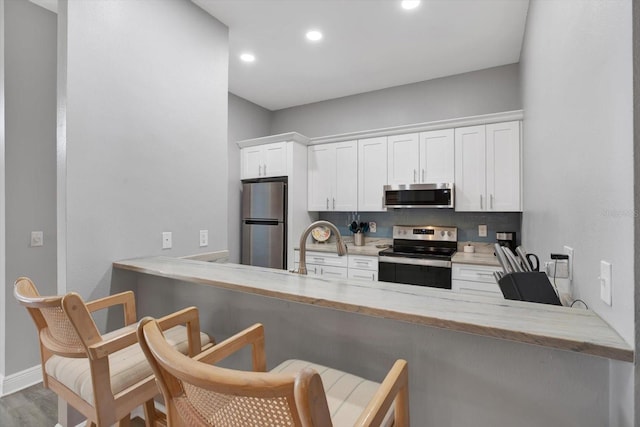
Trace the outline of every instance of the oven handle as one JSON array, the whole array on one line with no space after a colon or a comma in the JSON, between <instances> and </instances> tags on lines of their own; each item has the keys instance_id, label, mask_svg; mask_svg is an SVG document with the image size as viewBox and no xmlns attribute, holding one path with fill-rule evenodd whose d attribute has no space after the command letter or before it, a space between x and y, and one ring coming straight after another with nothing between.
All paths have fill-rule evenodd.
<instances>
[{"instance_id":1,"label":"oven handle","mask_svg":"<svg viewBox=\"0 0 640 427\"><path fill-rule=\"evenodd\" d=\"M444 260L426 259L422 259L401 257L379 256L379 262L384 262L389 263L400 264L415 265L428 266L446 268L451 268L451 261Z\"/></svg>"}]
</instances>

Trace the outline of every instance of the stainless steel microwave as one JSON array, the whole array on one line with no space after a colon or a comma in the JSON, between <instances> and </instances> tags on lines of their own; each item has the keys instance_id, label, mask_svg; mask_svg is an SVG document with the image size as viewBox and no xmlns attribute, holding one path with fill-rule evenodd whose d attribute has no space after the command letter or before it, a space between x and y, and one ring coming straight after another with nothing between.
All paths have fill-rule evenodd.
<instances>
[{"instance_id":1,"label":"stainless steel microwave","mask_svg":"<svg viewBox=\"0 0 640 427\"><path fill-rule=\"evenodd\" d=\"M454 183L438 183L436 184L420 184L398 185L384 185L384 197L385 207L390 208L454 208Z\"/></svg>"}]
</instances>

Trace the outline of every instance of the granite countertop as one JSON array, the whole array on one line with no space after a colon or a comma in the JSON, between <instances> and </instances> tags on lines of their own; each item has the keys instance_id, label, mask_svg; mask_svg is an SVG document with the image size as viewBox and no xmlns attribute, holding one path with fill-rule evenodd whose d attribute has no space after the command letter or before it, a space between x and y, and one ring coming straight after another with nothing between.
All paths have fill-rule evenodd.
<instances>
[{"instance_id":1,"label":"granite countertop","mask_svg":"<svg viewBox=\"0 0 640 427\"><path fill-rule=\"evenodd\" d=\"M294 274L287 271L233 264L219 264L200 261L167 257L151 257L114 262L115 268L243 292L362 314L513 341L532 344L630 362L634 360L634 351L623 338L593 311L574 308L507 300L491 297L464 294L438 289L383 282L370 282L344 279L340 280Z\"/></svg>"},{"instance_id":2,"label":"granite countertop","mask_svg":"<svg viewBox=\"0 0 640 427\"><path fill-rule=\"evenodd\" d=\"M353 237L345 237L344 240L347 246L347 253L351 255L355 255L378 256L378 252L386 248L376 247L380 245L386 245L387 248L392 245L392 239L388 238L373 238L365 237L365 245L361 246L356 246L354 243ZM328 241L323 243L319 243L315 242L307 244L306 249L308 251L326 252L337 253L335 242L333 238ZM299 250L299 247L295 247L295 250Z\"/></svg>"}]
</instances>

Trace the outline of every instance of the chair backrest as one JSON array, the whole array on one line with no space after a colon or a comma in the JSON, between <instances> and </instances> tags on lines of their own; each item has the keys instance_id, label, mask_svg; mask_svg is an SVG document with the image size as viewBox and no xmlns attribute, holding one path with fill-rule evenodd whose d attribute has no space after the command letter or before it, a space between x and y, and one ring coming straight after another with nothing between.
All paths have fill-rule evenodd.
<instances>
[{"instance_id":1,"label":"chair backrest","mask_svg":"<svg viewBox=\"0 0 640 427\"><path fill-rule=\"evenodd\" d=\"M83 327L93 329L97 338L91 341L100 340L100 335L84 303L79 295L72 293L65 296L40 296L35 284L28 278L20 277L14 284L14 296L19 303L27 308L38 330L41 342L51 353L66 357L86 357L86 348L88 344L80 336L76 327L71 321L64 308L65 303L73 302L78 312L74 317L81 317L84 322L91 322Z\"/></svg>"},{"instance_id":2,"label":"chair backrest","mask_svg":"<svg viewBox=\"0 0 640 427\"><path fill-rule=\"evenodd\" d=\"M200 361L198 356L192 359L178 352L167 343L157 322L149 318L143 318L139 326L139 342L153 369L167 407L167 420L170 426L191 426L204 427L211 426L240 427L248 425L263 427L314 425L313 419L330 419L320 376L310 368L295 375L233 370L215 366ZM322 404L314 406L308 403L318 401Z\"/></svg>"}]
</instances>

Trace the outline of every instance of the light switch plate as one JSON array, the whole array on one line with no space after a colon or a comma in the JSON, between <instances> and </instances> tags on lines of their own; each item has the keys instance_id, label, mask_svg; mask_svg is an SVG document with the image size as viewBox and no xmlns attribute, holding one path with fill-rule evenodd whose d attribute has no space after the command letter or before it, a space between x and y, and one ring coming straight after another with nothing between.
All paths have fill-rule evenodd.
<instances>
[{"instance_id":1,"label":"light switch plate","mask_svg":"<svg viewBox=\"0 0 640 427\"><path fill-rule=\"evenodd\" d=\"M607 305L612 306L612 268L611 263L604 261L600 261L600 297Z\"/></svg>"},{"instance_id":2,"label":"light switch plate","mask_svg":"<svg viewBox=\"0 0 640 427\"><path fill-rule=\"evenodd\" d=\"M199 243L200 247L204 247L208 246L208 230L200 230L199 233Z\"/></svg>"},{"instance_id":3,"label":"light switch plate","mask_svg":"<svg viewBox=\"0 0 640 427\"><path fill-rule=\"evenodd\" d=\"M39 247L43 246L43 232L41 231L32 231L31 233L30 246L33 247Z\"/></svg>"},{"instance_id":4,"label":"light switch plate","mask_svg":"<svg viewBox=\"0 0 640 427\"><path fill-rule=\"evenodd\" d=\"M487 237L487 225L478 225L478 236L481 237Z\"/></svg>"},{"instance_id":5,"label":"light switch plate","mask_svg":"<svg viewBox=\"0 0 640 427\"><path fill-rule=\"evenodd\" d=\"M573 248L568 246L564 246L564 253L568 255L569 255L568 266L568 274L569 272L568 278L570 281L574 278L573 277L574 249Z\"/></svg>"},{"instance_id":6,"label":"light switch plate","mask_svg":"<svg viewBox=\"0 0 640 427\"><path fill-rule=\"evenodd\" d=\"M172 233L170 232L163 232L162 235L162 249L168 249L172 248Z\"/></svg>"}]
</instances>

